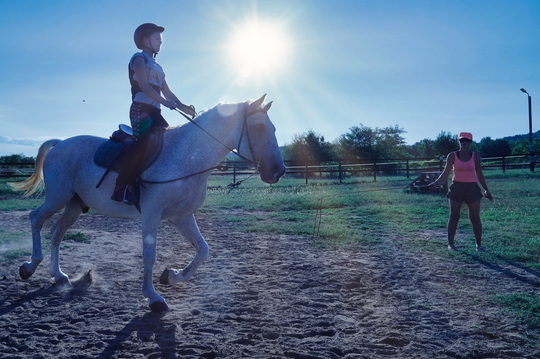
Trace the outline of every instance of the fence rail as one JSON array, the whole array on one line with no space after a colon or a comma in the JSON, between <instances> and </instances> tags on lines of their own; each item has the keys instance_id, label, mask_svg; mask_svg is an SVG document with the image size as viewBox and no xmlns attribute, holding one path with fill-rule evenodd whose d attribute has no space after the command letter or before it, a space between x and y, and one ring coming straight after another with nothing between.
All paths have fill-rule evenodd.
<instances>
[{"instance_id":1,"label":"fence rail","mask_svg":"<svg viewBox=\"0 0 540 359\"><path fill-rule=\"evenodd\" d=\"M334 161L320 162L310 161L302 163L286 161L287 174L304 178L307 185L309 179L324 178L339 179L340 183L346 178L362 176L372 176L375 182L378 176L393 175L403 175L409 178L423 172L442 171L445 164L445 157L436 158L395 159L375 160L340 159ZM487 169L500 169L504 172L511 169L520 168L524 169L529 168L533 171L537 162L530 162L530 154L487 157L482 159L482 168ZM248 163L241 161L224 161L219 168L211 174L215 176L231 176L235 184L238 177L252 174L255 169ZM30 176L34 169L34 163L18 163L6 164L0 163L0 178L22 178Z\"/></svg>"}]
</instances>

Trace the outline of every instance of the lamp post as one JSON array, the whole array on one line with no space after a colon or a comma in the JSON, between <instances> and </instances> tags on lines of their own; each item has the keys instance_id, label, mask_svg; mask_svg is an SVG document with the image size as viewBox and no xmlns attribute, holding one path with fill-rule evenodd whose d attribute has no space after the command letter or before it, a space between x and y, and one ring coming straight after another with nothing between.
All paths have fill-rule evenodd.
<instances>
[{"instance_id":1,"label":"lamp post","mask_svg":"<svg viewBox=\"0 0 540 359\"><path fill-rule=\"evenodd\" d=\"M531 97L529 93L523 88L519 90L528 95L528 102L529 124L529 141L530 163L530 168L531 172L534 172L534 165L535 163L533 151L533 146L532 125L532 112Z\"/></svg>"}]
</instances>

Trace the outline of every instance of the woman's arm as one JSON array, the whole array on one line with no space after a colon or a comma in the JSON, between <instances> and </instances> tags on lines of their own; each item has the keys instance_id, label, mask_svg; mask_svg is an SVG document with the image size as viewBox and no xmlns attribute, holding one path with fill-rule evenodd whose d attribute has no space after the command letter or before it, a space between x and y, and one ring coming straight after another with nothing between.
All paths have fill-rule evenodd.
<instances>
[{"instance_id":1,"label":"woman's arm","mask_svg":"<svg viewBox=\"0 0 540 359\"><path fill-rule=\"evenodd\" d=\"M452 170L452 166L453 166L455 160L455 156L454 152L451 152L447 157L445 167L443 171L439 177L433 182L429 184L428 183L428 187L433 187L439 185L440 182L446 181L450 174Z\"/></svg>"},{"instance_id":2,"label":"woman's arm","mask_svg":"<svg viewBox=\"0 0 540 359\"><path fill-rule=\"evenodd\" d=\"M175 101L164 98L157 92L154 89L148 82L146 74L146 67L143 56L137 56L133 61L133 67L136 78L140 88L145 94L155 101L158 102L171 109L175 109L176 105Z\"/></svg>"},{"instance_id":3,"label":"woman's arm","mask_svg":"<svg viewBox=\"0 0 540 359\"><path fill-rule=\"evenodd\" d=\"M481 156L475 152L474 154L475 168L476 173L478 180L484 189L485 191L485 195L489 200L493 200L493 198L489 190L484 176L483 173L481 165Z\"/></svg>"}]
</instances>

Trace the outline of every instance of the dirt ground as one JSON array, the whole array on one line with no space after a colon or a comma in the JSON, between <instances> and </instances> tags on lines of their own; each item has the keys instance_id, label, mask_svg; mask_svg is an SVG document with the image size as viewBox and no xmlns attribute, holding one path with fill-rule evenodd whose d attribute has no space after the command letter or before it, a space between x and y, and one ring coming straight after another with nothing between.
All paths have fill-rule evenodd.
<instances>
[{"instance_id":1,"label":"dirt ground","mask_svg":"<svg viewBox=\"0 0 540 359\"><path fill-rule=\"evenodd\" d=\"M67 241L61 251L61 266L73 279L74 286L53 286L48 274L49 254L28 282L18 278L18 268L24 258L0 264L0 358L379 358L540 358L539 330L524 327L487 296L492 293L540 292L540 272L508 264L496 266L477 261L457 265L449 260L406 251L391 238L374 247L355 250L339 250L317 249L307 237L238 232L233 225L202 215L198 217L202 232L210 246L210 258L190 280L173 286L160 285L157 278L165 268L181 268L190 261L195 252L166 224L161 225L154 276L157 289L168 302L171 311L161 316L151 313L141 293L142 266L140 228L139 221L113 219L97 215L83 215L70 232L82 232L90 238L89 242ZM28 212L0 212L0 224L4 232L29 232ZM444 246L445 233L425 233ZM83 274L91 269L92 285Z\"/></svg>"}]
</instances>

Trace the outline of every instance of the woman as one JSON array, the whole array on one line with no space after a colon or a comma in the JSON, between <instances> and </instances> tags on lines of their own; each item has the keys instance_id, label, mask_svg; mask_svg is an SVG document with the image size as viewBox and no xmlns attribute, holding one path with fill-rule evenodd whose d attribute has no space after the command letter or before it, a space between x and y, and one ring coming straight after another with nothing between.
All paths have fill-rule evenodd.
<instances>
[{"instance_id":1,"label":"woman","mask_svg":"<svg viewBox=\"0 0 540 359\"><path fill-rule=\"evenodd\" d=\"M130 191L128 185L140 175L148 159L153 153L155 142L155 133L169 126L161 114L160 104L172 110L176 108L192 116L196 114L193 106L186 106L179 100L169 88L165 78L165 74L162 67L156 62L155 57L161 48L163 27L150 23L141 24L135 31L134 38L136 46L143 51L133 54L128 66L132 97L132 104L130 110L130 118L134 136L136 141L125 156L130 156L124 163L119 172L114 192L111 198L116 201L121 201L132 205L138 198Z\"/></svg>"},{"instance_id":2,"label":"woman","mask_svg":"<svg viewBox=\"0 0 540 359\"><path fill-rule=\"evenodd\" d=\"M472 224L476 242L476 251L484 251L482 244L482 223L480 217L480 205L483 195L478 183L479 181L482 186L487 199L494 200L489 190L482 171L480 155L471 150L472 138L472 134L467 132L461 132L458 138L460 149L448 155L445 168L442 174L433 182L428 185L430 187L437 186L442 182L447 180L452 169L454 173L452 183L449 189L447 196L449 200L450 214L447 227L448 229L448 249L453 251L457 250L454 243L454 239L460 217L461 208L464 201L467 205L469 210L469 218Z\"/></svg>"}]
</instances>

